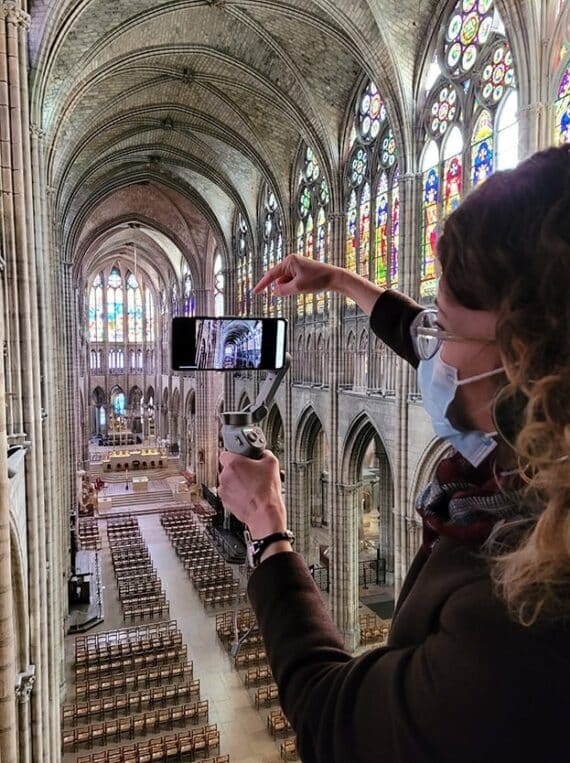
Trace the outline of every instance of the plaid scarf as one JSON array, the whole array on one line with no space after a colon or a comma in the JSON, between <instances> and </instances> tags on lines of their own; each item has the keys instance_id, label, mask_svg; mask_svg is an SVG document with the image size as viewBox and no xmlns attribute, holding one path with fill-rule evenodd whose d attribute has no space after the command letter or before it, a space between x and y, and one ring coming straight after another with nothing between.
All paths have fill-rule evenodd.
<instances>
[{"instance_id":1,"label":"plaid scarf","mask_svg":"<svg viewBox=\"0 0 570 763\"><path fill-rule=\"evenodd\" d=\"M437 468L435 477L419 495L416 502L416 509L423 521L423 548L429 551L440 536L449 537L466 544L480 544L487 539L494 526L499 521L531 516L536 513L523 499L523 485L518 474L508 475L497 475L493 453L478 467L474 467L459 454L454 455L442 461Z\"/></svg>"}]
</instances>

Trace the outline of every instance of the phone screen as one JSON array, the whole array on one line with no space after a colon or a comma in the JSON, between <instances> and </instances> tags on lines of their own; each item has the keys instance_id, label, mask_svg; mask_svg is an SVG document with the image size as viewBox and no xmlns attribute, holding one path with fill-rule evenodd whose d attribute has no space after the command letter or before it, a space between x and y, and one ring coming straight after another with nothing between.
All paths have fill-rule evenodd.
<instances>
[{"instance_id":1,"label":"phone screen","mask_svg":"<svg viewBox=\"0 0 570 763\"><path fill-rule=\"evenodd\" d=\"M245 318L225 317L221 318L198 317L194 318L174 318L172 324L172 369L177 370L266 370L281 369L284 364L286 348L286 320L278 318Z\"/></svg>"}]
</instances>

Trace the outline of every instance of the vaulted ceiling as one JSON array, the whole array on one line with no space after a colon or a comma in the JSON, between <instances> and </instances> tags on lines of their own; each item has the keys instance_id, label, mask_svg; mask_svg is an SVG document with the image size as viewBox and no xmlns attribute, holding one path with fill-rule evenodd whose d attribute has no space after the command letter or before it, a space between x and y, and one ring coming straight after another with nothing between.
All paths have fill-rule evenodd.
<instances>
[{"instance_id":1,"label":"vaulted ceiling","mask_svg":"<svg viewBox=\"0 0 570 763\"><path fill-rule=\"evenodd\" d=\"M258 193L263 180L270 182L286 210L290 201L291 169L302 138L317 150L329 178L339 165L343 128L352 91L365 73L374 77L388 103L395 132L402 137L411 118L405 107L413 102L413 77L418 58L447 0L306 0L31 0L32 25L29 34L32 75L32 113L43 129L48 150L48 184L54 189L57 209L67 242L77 242L92 210L112 193L132 184L151 183L184 195L227 246L231 240L231 221L236 207L254 224Z\"/></svg>"},{"instance_id":2,"label":"vaulted ceiling","mask_svg":"<svg viewBox=\"0 0 570 763\"><path fill-rule=\"evenodd\" d=\"M374 74L388 100L411 93L413 67L435 9L442 3L435 0L400 0L396 8L391 0L202 0L76 0L48 2L37 0L31 3L30 53L33 72L33 100L49 145L49 183L56 189L58 210L69 232L76 216L113 188L151 178L190 192L205 215L216 218L227 239L235 206L255 220L256 198L263 178L271 182L284 205L288 203L291 166L301 138L314 145L327 169L338 167L340 138L350 94L363 73Z\"/></svg>"}]
</instances>

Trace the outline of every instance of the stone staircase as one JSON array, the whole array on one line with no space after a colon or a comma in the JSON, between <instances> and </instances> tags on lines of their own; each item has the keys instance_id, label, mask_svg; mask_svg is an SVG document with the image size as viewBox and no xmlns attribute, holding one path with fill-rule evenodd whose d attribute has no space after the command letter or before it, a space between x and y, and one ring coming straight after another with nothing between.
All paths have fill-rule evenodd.
<instances>
[{"instance_id":1,"label":"stone staircase","mask_svg":"<svg viewBox=\"0 0 570 763\"><path fill-rule=\"evenodd\" d=\"M112 501L112 508L133 508L142 505L155 504L172 503L173 499L172 491L170 489L135 493L133 492L131 486L130 489L123 494L121 493L110 496Z\"/></svg>"}]
</instances>

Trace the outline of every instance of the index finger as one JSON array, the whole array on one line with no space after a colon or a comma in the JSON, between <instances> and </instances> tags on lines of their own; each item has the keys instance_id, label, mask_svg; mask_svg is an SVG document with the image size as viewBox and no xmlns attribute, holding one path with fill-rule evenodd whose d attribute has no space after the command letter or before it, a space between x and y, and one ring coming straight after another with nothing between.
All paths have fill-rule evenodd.
<instances>
[{"instance_id":1,"label":"index finger","mask_svg":"<svg viewBox=\"0 0 570 763\"><path fill-rule=\"evenodd\" d=\"M255 294L267 287L284 273L283 263L279 263L268 271L260 280L253 289L253 293Z\"/></svg>"}]
</instances>

